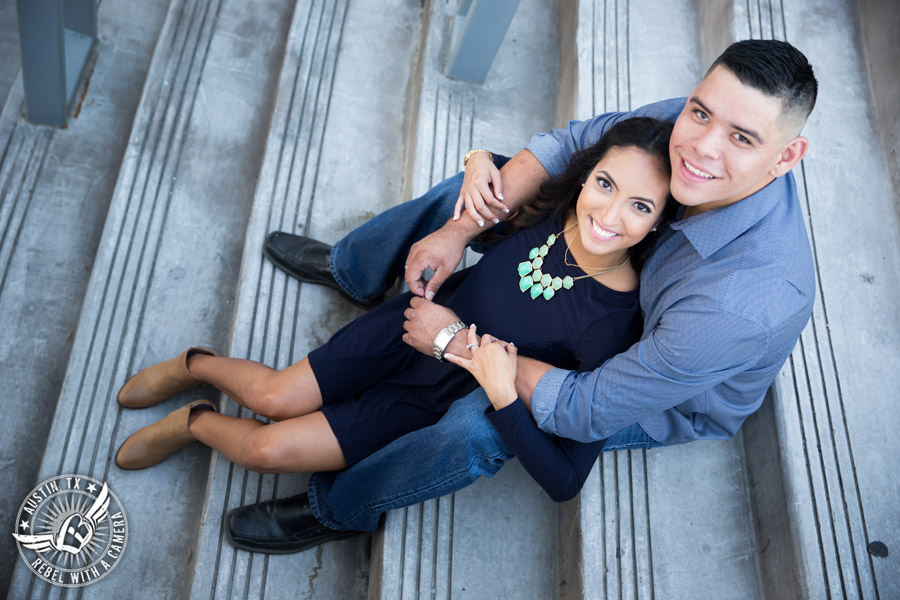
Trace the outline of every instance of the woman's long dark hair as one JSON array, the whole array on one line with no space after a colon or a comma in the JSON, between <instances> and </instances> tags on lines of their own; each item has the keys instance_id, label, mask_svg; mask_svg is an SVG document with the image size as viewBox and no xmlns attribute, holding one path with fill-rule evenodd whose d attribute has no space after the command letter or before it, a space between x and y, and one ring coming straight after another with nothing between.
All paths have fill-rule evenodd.
<instances>
[{"instance_id":1,"label":"woman's long dark hair","mask_svg":"<svg viewBox=\"0 0 900 600\"><path fill-rule=\"evenodd\" d=\"M519 230L533 225L547 217L558 217L576 205L582 186L599 161L613 148L636 148L657 159L664 173L672 175L668 149L673 123L646 117L635 117L617 123L607 131L595 145L574 154L563 174L543 184L537 199L519 209L507 222L507 227L497 233L487 232L478 237L480 241L493 243ZM640 242L628 249L632 267L639 272L652 251L667 222L675 217L678 207L677 202L668 194L660 223L656 232L651 232Z\"/></svg>"}]
</instances>

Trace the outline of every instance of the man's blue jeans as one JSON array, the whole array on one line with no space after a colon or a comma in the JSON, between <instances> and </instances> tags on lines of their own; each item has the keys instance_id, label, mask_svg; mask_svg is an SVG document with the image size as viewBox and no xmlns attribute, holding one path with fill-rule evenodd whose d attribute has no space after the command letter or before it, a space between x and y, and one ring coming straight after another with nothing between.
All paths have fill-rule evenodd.
<instances>
[{"instance_id":1,"label":"man's blue jeans","mask_svg":"<svg viewBox=\"0 0 900 600\"><path fill-rule=\"evenodd\" d=\"M464 173L460 173L441 182L420 197L396 206L376 216L351 232L333 246L330 256L330 269L336 281L350 296L361 301L369 301L381 297L403 273L405 262L412 244L441 228L453 214L453 209L461 188ZM494 164L499 167L507 161L506 157L494 156ZM469 247L483 253L486 247L473 241Z\"/></svg>"},{"instance_id":2,"label":"man's blue jeans","mask_svg":"<svg viewBox=\"0 0 900 600\"><path fill-rule=\"evenodd\" d=\"M481 388L454 403L444 417L435 425L407 434L345 471L314 473L310 478L308 490L310 503L315 517L327 527L339 530L375 531L381 514L389 510L408 506L457 491L471 484L481 476L492 477L513 454L484 413L491 403ZM659 446L636 424L615 434L606 441L603 451L643 449Z\"/></svg>"}]
</instances>

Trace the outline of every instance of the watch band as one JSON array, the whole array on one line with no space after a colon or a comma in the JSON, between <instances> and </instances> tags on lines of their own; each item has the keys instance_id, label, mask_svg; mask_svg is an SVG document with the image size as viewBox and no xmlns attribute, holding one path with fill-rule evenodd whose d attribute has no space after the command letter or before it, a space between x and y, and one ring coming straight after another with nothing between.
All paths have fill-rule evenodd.
<instances>
[{"instance_id":1,"label":"watch band","mask_svg":"<svg viewBox=\"0 0 900 600\"><path fill-rule=\"evenodd\" d=\"M476 153L480 152L484 152L488 154L491 161L493 162L493 154L489 150L485 149L473 149L468 151L464 157L463 166L465 168L469 159Z\"/></svg>"},{"instance_id":2,"label":"watch band","mask_svg":"<svg viewBox=\"0 0 900 600\"><path fill-rule=\"evenodd\" d=\"M469 328L462 321L458 321L442 329L435 338L433 344L433 354L435 358L444 363L444 352L456 333L461 330Z\"/></svg>"}]
</instances>

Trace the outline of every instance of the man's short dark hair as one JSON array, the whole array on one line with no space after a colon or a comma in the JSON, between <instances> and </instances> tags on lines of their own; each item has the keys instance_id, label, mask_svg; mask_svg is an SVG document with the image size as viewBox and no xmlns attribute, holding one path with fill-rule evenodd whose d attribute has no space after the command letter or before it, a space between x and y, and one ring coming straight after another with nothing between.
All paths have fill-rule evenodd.
<instances>
[{"instance_id":1,"label":"man's short dark hair","mask_svg":"<svg viewBox=\"0 0 900 600\"><path fill-rule=\"evenodd\" d=\"M775 40L745 40L731 44L713 63L707 74L720 65L726 68L744 84L782 101L784 112L790 116L799 117L803 124L815 105L818 85L811 66L803 53L789 43Z\"/></svg>"}]
</instances>

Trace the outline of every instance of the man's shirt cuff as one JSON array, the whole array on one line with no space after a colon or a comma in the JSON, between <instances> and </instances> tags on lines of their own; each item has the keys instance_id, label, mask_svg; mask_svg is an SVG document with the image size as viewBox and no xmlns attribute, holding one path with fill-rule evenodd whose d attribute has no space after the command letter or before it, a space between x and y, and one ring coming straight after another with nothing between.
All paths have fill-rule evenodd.
<instances>
[{"instance_id":1,"label":"man's shirt cuff","mask_svg":"<svg viewBox=\"0 0 900 600\"><path fill-rule=\"evenodd\" d=\"M545 373L538 382L531 398L531 410L535 421L543 431L557 435L556 412L557 403L565 382L568 377L573 375L572 371L554 368Z\"/></svg>"}]
</instances>

